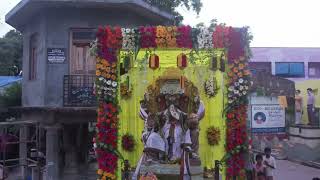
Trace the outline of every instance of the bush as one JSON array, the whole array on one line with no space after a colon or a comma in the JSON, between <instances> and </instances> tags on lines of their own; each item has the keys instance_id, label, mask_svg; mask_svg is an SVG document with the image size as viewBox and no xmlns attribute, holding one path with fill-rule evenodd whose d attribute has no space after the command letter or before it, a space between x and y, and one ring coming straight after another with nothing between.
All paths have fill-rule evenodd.
<instances>
[{"instance_id":1,"label":"bush","mask_svg":"<svg viewBox=\"0 0 320 180\"><path fill-rule=\"evenodd\" d=\"M0 94L0 106L5 107L21 106L21 102L22 90L21 83L16 82L11 85L4 90L4 93Z\"/></svg>"}]
</instances>

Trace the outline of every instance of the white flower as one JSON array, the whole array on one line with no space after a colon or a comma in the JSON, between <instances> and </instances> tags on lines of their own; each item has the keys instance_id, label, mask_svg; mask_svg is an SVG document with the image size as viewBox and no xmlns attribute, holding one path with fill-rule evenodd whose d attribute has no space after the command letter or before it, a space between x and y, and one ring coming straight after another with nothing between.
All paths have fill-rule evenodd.
<instances>
[{"instance_id":1,"label":"white flower","mask_svg":"<svg viewBox=\"0 0 320 180\"><path fill-rule=\"evenodd\" d=\"M199 45L199 49L208 49L213 47L212 36L212 32L210 32L208 28L201 28L199 33L197 37L198 45Z\"/></svg>"},{"instance_id":2,"label":"white flower","mask_svg":"<svg viewBox=\"0 0 320 180\"><path fill-rule=\"evenodd\" d=\"M247 86L245 86L245 89L248 90L250 88Z\"/></svg>"},{"instance_id":3,"label":"white flower","mask_svg":"<svg viewBox=\"0 0 320 180\"><path fill-rule=\"evenodd\" d=\"M240 85L239 82L235 82L234 85L237 87Z\"/></svg>"},{"instance_id":4,"label":"white flower","mask_svg":"<svg viewBox=\"0 0 320 180\"><path fill-rule=\"evenodd\" d=\"M244 89L244 88L241 84L239 88L240 91Z\"/></svg>"},{"instance_id":5,"label":"white flower","mask_svg":"<svg viewBox=\"0 0 320 180\"><path fill-rule=\"evenodd\" d=\"M239 91L238 90L234 90L234 92L235 94L239 94Z\"/></svg>"},{"instance_id":6,"label":"white flower","mask_svg":"<svg viewBox=\"0 0 320 180\"><path fill-rule=\"evenodd\" d=\"M109 80L105 83L107 83L107 85L111 85L112 84L111 80Z\"/></svg>"},{"instance_id":7,"label":"white flower","mask_svg":"<svg viewBox=\"0 0 320 180\"><path fill-rule=\"evenodd\" d=\"M99 79L101 82L104 78L103 77L99 77Z\"/></svg>"},{"instance_id":8,"label":"white flower","mask_svg":"<svg viewBox=\"0 0 320 180\"><path fill-rule=\"evenodd\" d=\"M228 104L229 102L230 104L234 101L232 100L228 100Z\"/></svg>"},{"instance_id":9,"label":"white flower","mask_svg":"<svg viewBox=\"0 0 320 180\"><path fill-rule=\"evenodd\" d=\"M117 82L115 80L113 83L112 81L112 86L115 87L117 87Z\"/></svg>"},{"instance_id":10,"label":"white flower","mask_svg":"<svg viewBox=\"0 0 320 180\"><path fill-rule=\"evenodd\" d=\"M239 83L243 83L244 81L241 77L239 80Z\"/></svg>"},{"instance_id":11,"label":"white flower","mask_svg":"<svg viewBox=\"0 0 320 180\"><path fill-rule=\"evenodd\" d=\"M233 85L232 87L231 85L228 89L229 91L233 91L234 89Z\"/></svg>"},{"instance_id":12,"label":"white flower","mask_svg":"<svg viewBox=\"0 0 320 180\"><path fill-rule=\"evenodd\" d=\"M242 94L245 95L247 94L247 91L243 91Z\"/></svg>"}]
</instances>

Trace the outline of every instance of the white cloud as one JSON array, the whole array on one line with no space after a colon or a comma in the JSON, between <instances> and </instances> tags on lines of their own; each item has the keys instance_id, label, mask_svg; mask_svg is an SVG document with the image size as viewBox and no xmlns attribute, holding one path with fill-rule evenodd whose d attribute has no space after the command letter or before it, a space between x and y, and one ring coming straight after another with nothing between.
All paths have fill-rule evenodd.
<instances>
[{"instance_id":1,"label":"white cloud","mask_svg":"<svg viewBox=\"0 0 320 180\"><path fill-rule=\"evenodd\" d=\"M5 15L19 2L21 1L19 0L2 0L0 3L0 37L1 37L12 28L11 26L5 23Z\"/></svg>"},{"instance_id":2,"label":"white cloud","mask_svg":"<svg viewBox=\"0 0 320 180\"><path fill-rule=\"evenodd\" d=\"M318 22L318 17L320 17L320 13L319 9L320 1L316 0L247 0L202 0L204 6L198 17L195 13L191 13L183 9L180 12L184 15L185 19L184 23L194 25L200 22L204 22L208 23L212 18L216 18L220 22L224 22L228 25L240 27L243 26L250 26L254 37L252 46L277 47L281 47L285 46L290 47L320 47L320 25Z\"/></svg>"},{"instance_id":3,"label":"white cloud","mask_svg":"<svg viewBox=\"0 0 320 180\"><path fill-rule=\"evenodd\" d=\"M184 15L185 19L184 23L187 24L194 25L200 22L208 23L212 18L216 18L220 22L224 22L228 25L240 27L243 26L250 26L253 34L254 35L253 46L275 47L281 47L285 46L290 47L320 47L320 25L318 19L320 16L320 11L318 10L320 6L320 1L316 0L234 0L202 0L204 5L199 17L194 13L181 9L180 12ZM17 4L20 0L2 0L0 3L0 36L4 35L11 27L4 22L4 17L7 12Z\"/></svg>"}]
</instances>

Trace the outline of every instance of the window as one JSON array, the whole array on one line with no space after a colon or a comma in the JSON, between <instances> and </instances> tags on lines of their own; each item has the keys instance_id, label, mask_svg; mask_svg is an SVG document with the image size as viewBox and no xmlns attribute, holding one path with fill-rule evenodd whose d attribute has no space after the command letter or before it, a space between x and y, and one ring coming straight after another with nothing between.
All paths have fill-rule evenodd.
<instances>
[{"instance_id":1,"label":"window","mask_svg":"<svg viewBox=\"0 0 320 180\"><path fill-rule=\"evenodd\" d=\"M30 39L30 49L29 54L30 52L29 63L29 80L35 80L37 75L37 54L38 36L37 34L33 34Z\"/></svg>"},{"instance_id":2,"label":"window","mask_svg":"<svg viewBox=\"0 0 320 180\"><path fill-rule=\"evenodd\" d=\"M71 56L70 63L70 74L92 75L95 74L96 64L95 57L90 56L90 43L95 40L95 30L93 29L72 29L71 32L71 41L70 52Z\"/></svg>"},{"instance_id":3,"label":"window","mask_svg":"<svg viewBox=\"0 0 320 180\"><path fill-rule=\"evenodd\" d=\"M272 74L271 73L271 62L249 62L249 67L252 73L252 74L256 74L258 72L263 72Z\"/></svg>"},{"instance_id":4,"label":"window","mask_svg":"<svg viewBox=\"0 0 320 180\"><path fill-rule=\"evenodd\" d=\"M275 64L275 73L277 76L286 77L303 77L305 76L304 69L304 63L302 62L287 63L283 62L280 62Z\"/></svg>"},{"instance_id":5,"label":"window","mask_svg":"<svg viewBox=\"0 0 320 180\"><path fill-rule=\"evenodd\" d=\"M309 62L308 65L309 77L312 78L320 78L320 62Z\"/></svg>"}]
</instances>

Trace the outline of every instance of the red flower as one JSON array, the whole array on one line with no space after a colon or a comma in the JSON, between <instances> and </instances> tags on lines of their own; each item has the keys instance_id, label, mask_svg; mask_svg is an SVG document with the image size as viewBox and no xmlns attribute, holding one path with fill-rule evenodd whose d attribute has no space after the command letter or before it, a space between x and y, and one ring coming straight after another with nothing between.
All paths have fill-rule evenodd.
<instances>
[{"instance_id":1,"label":"red flower","mask_svg":"<svg viewBox=\"0 0 320 180\"><path fill-rule=\"evenodd\" d=\"M141 48L155 48L156 46L156 28L154 27L141 27L139 28L140 36L141 36L140 39L140 44Z\"/></svg>"},{"instance_id":2,"label":"red flower","mask_svg":"<svg viewBox=\"0 0 320 180\"><path fill-rule=\"evenodd\" d=\"M180 48L192 48L192 36L191 38L192 32L192 28L189 26L181 26L177 28L178 32L177 36L176 37L177 46Z\"/></svg>"}]
</instances>

